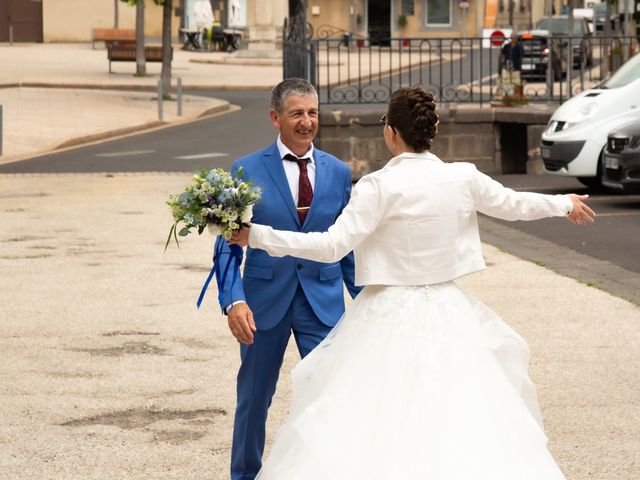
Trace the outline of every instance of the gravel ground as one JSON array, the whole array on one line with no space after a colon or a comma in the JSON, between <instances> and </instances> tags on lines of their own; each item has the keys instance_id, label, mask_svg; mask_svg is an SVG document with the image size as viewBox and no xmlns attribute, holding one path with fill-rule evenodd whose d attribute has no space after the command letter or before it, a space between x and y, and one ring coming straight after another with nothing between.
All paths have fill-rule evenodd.
<instances>
[{"instance_id":1,"label":"gravel ground","mask_svg":"<svg viewBox=\"0 0 640 480\"><path fill-rule=\"evenodd\" d=\"M171 220L164 200L187 184L189 175L95 175L0 175L0 279L0 406L0 479L206 479L227 480L234 401L234 377L239 363L238 346L229 334L211 291L198 312L194 302L209 269L212 244L210 237L187 236L180 247L162 251ZM538 387L551 449L569 480L631 480L640 478L640 355L640 309L627 302L486 245L487 270L460 280L459 285L477 295L528 341L532 351L531 374ZM273 436L290 402L289 371L298 359L294 348L289 349L268 424Z\"/></svg>"}]
</instances>

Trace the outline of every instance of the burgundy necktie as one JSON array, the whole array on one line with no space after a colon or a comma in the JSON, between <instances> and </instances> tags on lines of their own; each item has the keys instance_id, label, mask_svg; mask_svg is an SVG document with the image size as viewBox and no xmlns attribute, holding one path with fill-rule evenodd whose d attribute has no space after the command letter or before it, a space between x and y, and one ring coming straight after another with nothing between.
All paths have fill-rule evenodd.
<instances>
[{"instance_id":1,"label":"burgundy necktie","mask_svg":"<svg viewBox=\"0 0 640 480\"><path fill-rule=\"evenodd\" d=\"M286 160L296 162L298 165L300 173L299 178L299 187L298 196L297 211L301 225L304 223L313 198L313 190L308 176L307 167L309 159L305 158L299 158L291 154L287 154L284 158Z\"/></svg>"}]
</instances>

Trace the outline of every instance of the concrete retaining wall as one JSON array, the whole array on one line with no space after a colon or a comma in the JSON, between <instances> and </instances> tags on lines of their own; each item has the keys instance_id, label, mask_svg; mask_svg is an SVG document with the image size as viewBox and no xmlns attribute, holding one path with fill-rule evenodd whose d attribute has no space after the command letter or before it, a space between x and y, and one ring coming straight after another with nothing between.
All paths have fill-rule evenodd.
<instances>
[{"instance_id":1,"label":"concrete retaining wall","mask_svg":"<svg viewBox=\"0 0 640 480\"><path fill-rule=\"evenodd\" d=\"M465 105L439 108L440 120L439 133L432 146L432 151L445 161L463 161L475 163L481 171L489 174L504 173L542 173L542 163L538 147L540 137L555 107L533 105L515 108L483 108ZM380 168L389 160L390 155L385 146L379 121L386 107L381 105L379 109L367 109L331 110L323 107L320 117L320 129L317 141L318 147L339 157L350 165L355 179Z\"/></svg>"}]
</instances>

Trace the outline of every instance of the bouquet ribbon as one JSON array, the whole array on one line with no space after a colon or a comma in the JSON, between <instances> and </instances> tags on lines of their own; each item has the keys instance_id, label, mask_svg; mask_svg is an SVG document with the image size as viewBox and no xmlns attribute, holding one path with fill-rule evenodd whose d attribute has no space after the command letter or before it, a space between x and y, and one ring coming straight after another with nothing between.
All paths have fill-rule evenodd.
<instances>
[{"instance_id":1,"label":"bouquet ribbon","mask_svg":"<svg viewBox=\"0 0 640 480\"><path fill-rule=\"evenodd\" d=\"M199 309L210 282L215 274L218 281L218 299L221 307L224 299L224 285L230 268L235 264L232 269L233 273L230 289L231 293L238 277L238 272L243 256L243 248L237 245L229 245L230 252L228 261L224 267L223 272L219 259L224 250L225 243L220 235L216 239L214 250L214 260L212 268L203 286L196 304Z\"/></svg>"}]
</instances>

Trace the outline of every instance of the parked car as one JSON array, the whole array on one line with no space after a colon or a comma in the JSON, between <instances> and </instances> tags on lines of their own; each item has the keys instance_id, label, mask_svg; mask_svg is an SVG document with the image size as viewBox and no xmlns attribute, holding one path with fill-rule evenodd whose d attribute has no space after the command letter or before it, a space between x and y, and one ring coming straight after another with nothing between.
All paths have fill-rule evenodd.
<instances>
[{"instance_id":1,"label":"parked car","mask_svg":"<svg viewBox=\"0 0 640 480\"><path fill-rule=\"evenodd\" d=\"M591 187L601 186L604 178L603 156L608 133L621 124L634 120L640 120L640 54L636 54L624 64L621 68L605 81L593 88L585 91L568 100L555 111L541 137L540 145L545 171L551 174L576 177L584 184Z\"/></svg>"},{"instance_id":2,"label":"parked car","mask_svg":"<svg viewBox=\"0 0 640 480\"><path fill-rule=\"evenodd\" d=\"M594 17L595 15L593 8L574 8L573 12L574 18L583 18L586 20L588 29L591 34L595 33Z\"/></svg>"},{"instance_id":3,"label":"parked car","mask_svg":"<svg viewBox=\"0 0 640 480\"><path fill-rule=\"evenodd\" d=\"M573 18L573 31L571 35L571 44L573 51L573 68L580 68L581 65L592 66L593 62L593 51L591 41L592 33L585 18ZM554 37L558 37L560 44L560 54L565 55L569 42L566 37L569 35L569 17L565 15L561 15L548 18L542 18L536 23L535 30L551 32Z\"/></svg>"},{"instance_id":4,"label":"parked car","mask_svg":"<svg viewBox=\"0 0 640 480\"><path fill-rule=\"evenodd\" d=\"M521 79L544 81L547 74L547 67L551 58L552 69L555 81L561 80L566 74L567 70L566 66L567 64L566 55L562 55L562 51L559 41L550 42L548 31L544 30L531 30L533 31L524 32L519 35L519 41L522 47Z\"/></svg>"},{"instance_id":5,"label":"parked car","mask_svg":"<svg viewBox=\"0 0 640 480\"><path fill-rule=\"evenodd\" d=\"M604 175L603 180L603 184L609 188L622 190L630 192L640 192L640 118L623 125L613 130L609 134L603 156Z\"/></svg>"},{"instance_id":6,"label":"parked car","mask_svg":"<svg viewBox=\"0 0 640 480\"><path fill-rule=\"evenodd\" d=\"M592 8L594 12L594 19L595 27L596 31L604 31L606 20L606 2L593 4ZM610 8L610 12L609 19L611 27L611 34L616 30L617 16L615 6L612 5Z\"/></svg>"}]
</instances>

